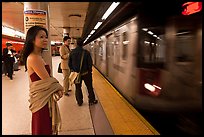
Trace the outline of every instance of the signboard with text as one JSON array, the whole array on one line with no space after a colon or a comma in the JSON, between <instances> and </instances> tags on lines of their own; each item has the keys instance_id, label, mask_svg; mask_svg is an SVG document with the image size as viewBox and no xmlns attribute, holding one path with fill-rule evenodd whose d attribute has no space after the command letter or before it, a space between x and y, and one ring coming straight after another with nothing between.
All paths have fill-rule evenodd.
<instances>
[{"instance_id":1,"label":"signboard with text","mask_svg":"<svg viewBox=\"0 0 204 137\"><path fill-rule=\"evenodd\" d=\"M37 26L35 25L41 26L47 28L46 23L47 19L46 18L46 13L47 15L46 11L42 10L28 10L24 11L24 28L25 34L26 34L29 28L33 26Z\"/></svg>"}]
</instances>

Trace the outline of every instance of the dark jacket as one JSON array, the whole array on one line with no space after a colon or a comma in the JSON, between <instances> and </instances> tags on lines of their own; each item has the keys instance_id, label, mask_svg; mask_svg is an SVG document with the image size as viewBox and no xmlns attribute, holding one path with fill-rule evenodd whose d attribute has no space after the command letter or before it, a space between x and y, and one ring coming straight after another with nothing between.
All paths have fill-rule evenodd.
<instances>
[{"instance_id":1,"label":"dark jacket","mask_svg":"<svg viewBox=\"0 0 204 137\"><path fill-rule=\"evenodd\" d=\"M71 71L78 72L79 72L80 68L80 64L82 55L82 51L84 51L84 57L81 70L81 73L88 72L86 71L91 72L92 72L92 59L89 51L86 50L79 46L78 46L70 52L69 60L69 64L68 64Z\"/></svg>"},{"instance_id":2,"label":"dark jacket","mask_svg":"<svg viewBox=\"0 0 204 137\"><path fill-rule=\"evenodd\" d=\"M10 54L8 54L8 48L4 48L3 51L3 60L4 62L8 62L11 61L12 63L16 61L15 60L13 56L12 58ZM15 52L16 51L11 49L12 54L15 53Z\"/></svg>"}]
</instances>

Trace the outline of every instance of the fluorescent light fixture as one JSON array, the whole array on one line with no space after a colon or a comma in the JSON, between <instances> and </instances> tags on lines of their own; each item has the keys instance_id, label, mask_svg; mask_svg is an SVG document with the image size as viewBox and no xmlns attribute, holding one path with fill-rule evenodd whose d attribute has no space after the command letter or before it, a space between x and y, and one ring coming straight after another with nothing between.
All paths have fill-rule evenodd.
<instances>
[{"instance_id":1,"label":"fluorescent light fixture","mask_svg":"<svg viewBox=\"0 0 204 137\"><path fill-rule=\"evenodd\" d=\"M2 26L2 34L8 35L11 36L15 36L15 30L12 29L4 26Z\"/></svg>"},{"instance_id":2,"label":"fluorescent light fixture","mask_svg":"<svg viewBox=\"0 0 204 137\"><path fill-rule=\"evenodd\" d=\"M143 42L146 44L150 44L150 42L146 41Z\"/></svg>"},{"instance_id":3,"label":"fluorescent light fixture","mask_svg":"<svg viewBox=\"0 0 204 137\"><path fill-rule=\"evenodd\" d=\"M143 31L148 31L148 29L146 28L142 28Z\"/></svg>"},{"instance_id":4,"label":"fluorescent light fixture","mask_svg":"<svg viewBox=\"0 0 204 137\"><path fill-rule=\"evenodd\" d=\"M54 43L61 44L63 43L59 41L55 41L56 42Z\"/></svg>"},{"instance_id":5,"label":"fluorescent light fixture","mask_svg":"<svg viewBox=\"0 0 204 137\"><path fill-rule=\"evenodd\" d=\"M102 23L103 22L98 22L94 28L94 29L98 29L98 28Z\"/></svg>"},{"instance_id":6,"label":"fluorescent light fixture","mask_svg":"<svg viewBox=\"0 0 204 137\"><path fill-rule=\"evenodd\" d=\"M129 43L129 41L123 41L123 45L124 43L125 45Z\"/></svg>"},{"instance_id":7,"label":"fluorescent light fixture","mask_svg":"<svg viewBox=\"0 0 204 137\"><path fill-rule=\"evenodd\" d=\"M146 32L151 35L153 35L153 32L150 31Z\"/></svg>"},{"instance_id":8,"label":"fluorescent light fixture","mask_svg":"<svg viewBox=\"0 0 204 137\"><path fill-rule=\"evenodd\" d=\"M159 38L158 36L157 39L161 40L160 36Z\"/></svg>"},{"instance_id":9,"label":"fluorescent light fixture","mask_svg":"<svg viewBox=\"0 0 204 137\"><path fill-rule=\"evenodd\" d=\"M84 44L87 40L87 39L83 42Z\"/></svg>"},{"instance_id":10,"label":"fluorescent light fixture","mask_svg":"<svg viewBox=\"0 0 204 137\"><path fill-rule=\"evenodd\" d=\"M59 41L51 41L51 44L63 44L63 42Z\"/></svg>"},{"instance_id":11,"label":"fluorescent light fixture","mask_svg":"<svg viewBox=\"0 0 204 137\"><path fill-rule=\"evenodd\" d=\"M15 31L15 35L18 36L22 37L20 38L25 38L25 34L21 32L17 31Z\"/></svg>"},{"instance_id":12,"label":"fluorescent light fixture","mask_svg":"<svg viewBox=\"0 0 204 137\"><path fill-rule=\"evenodd\" d=\"M25 34L21 32L15 30L11 28L5 27L7 26L2 26L2 34L8 35L11 36L16 37L21 36L19 37L25 38Z\"/></svg>"},{"instance_id":13,"label":"fluorescent light fixture","mask_svg":"<svg viewBox=\"0 0 204 137\"><path fill-rule=\"evenodd\" d=\"M157 38L157 35L154 35L152 36Z\"/></svg>"},{"instance_id":14,"label":"fluorescent light fixture","mask_svg":"<svg viewBox=\"0 0 204 137\"><path fill-rule=\"evenodd\" d=\"M51 41L51 45L54 45L56 43L53 41Z\"/></svg>"},{"instance_id":15,"label":"fluorescent light fixture","mask_svg":"<svg viewBox=\"0 0 204 137\"><path fill-rule=\"evenodd\" d=\"M111 5L102 17L102 20L105 20L113 11L120 3L121 2L113 2Z\"/></svg>"},{"instance_id":16,"label":"fluorescent light fixture","mask_svg":"<svg viewBox=\"0 0 204 137\"><path fill-rule=\"evenodd\" d=\"M25 45L24 44L24 42L19 42L11 41L7 41L6 43L19 44Z\"/></svg>"},{"instance_id":17,"label":"fluorescent light fixture","mask_svg":"<svg viewBox=\"0 0 204 137\"><path fill-rule=\"evenodd\" d=\"M94 30L93 30L89 33L92 34L96 31Z\"/></svg>"}]
</instances>

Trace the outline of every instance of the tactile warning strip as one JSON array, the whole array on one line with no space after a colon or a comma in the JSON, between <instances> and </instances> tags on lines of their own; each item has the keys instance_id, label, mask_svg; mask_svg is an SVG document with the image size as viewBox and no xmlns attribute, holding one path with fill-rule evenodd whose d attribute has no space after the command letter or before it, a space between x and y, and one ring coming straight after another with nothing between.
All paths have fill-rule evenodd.
<instances>
[{"instance_id":1,"label":"tactile warning strip","mask_svg":"<svg viewBox=\"0 0 204 137\"><path fill-rule=\"evenodd\" d=\"M113 130L115 135L159 135L159 133L141 116L134 107L129 104L120 94L102 75L98 70L93 67L93 86L100 102L106 115Z\"/></svg>"}]
</instances>

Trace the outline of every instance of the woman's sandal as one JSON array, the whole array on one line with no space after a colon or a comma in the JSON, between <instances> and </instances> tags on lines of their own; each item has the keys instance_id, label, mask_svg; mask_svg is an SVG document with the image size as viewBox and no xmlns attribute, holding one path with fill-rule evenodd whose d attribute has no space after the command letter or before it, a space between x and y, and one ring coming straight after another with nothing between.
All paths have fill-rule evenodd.
<instances>
[{"instance_id":1,"label":"woman's sandal","mask_svg":"<svg viewBox=\"0 0 204 137\"><path fill-rule=\"evenodd\" d=\"M98 100L94 100L93 102L89 102L89 105L97 104L98 102Z\"/></svg>"}]
</instances>

